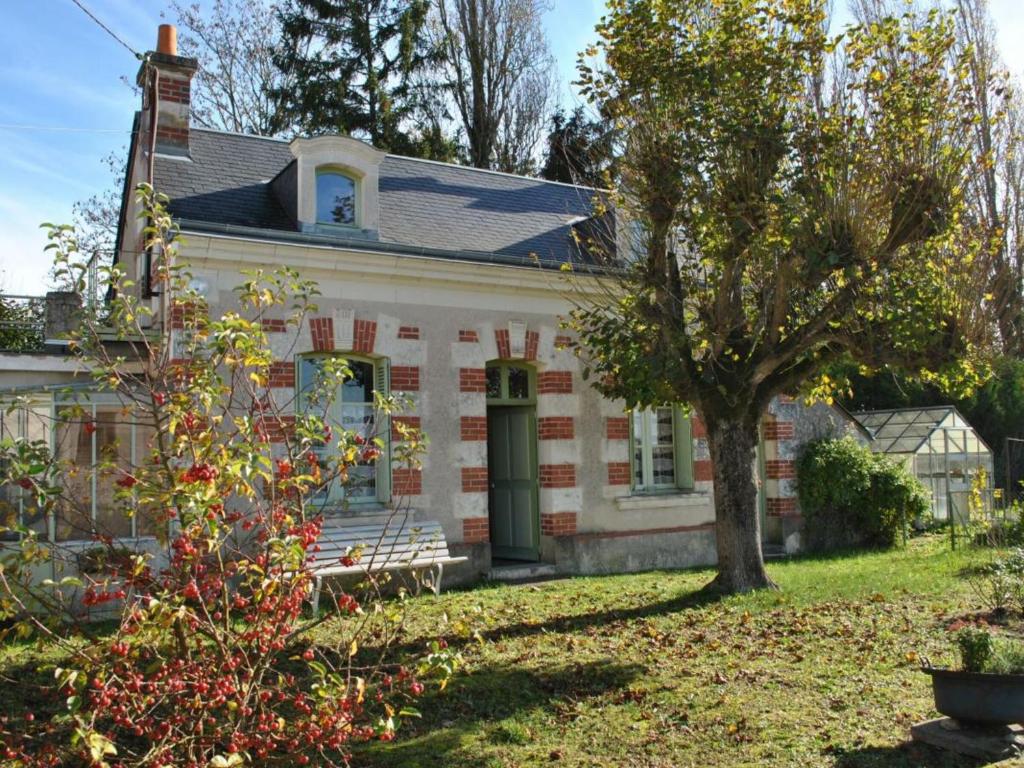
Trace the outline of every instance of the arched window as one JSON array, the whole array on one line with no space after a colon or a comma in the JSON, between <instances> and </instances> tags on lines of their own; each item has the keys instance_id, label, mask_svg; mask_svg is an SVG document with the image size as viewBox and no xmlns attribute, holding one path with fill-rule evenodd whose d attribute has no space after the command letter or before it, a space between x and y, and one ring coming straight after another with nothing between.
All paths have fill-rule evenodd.
<instances>
[{"instance_id":1,"label":"arched window","mask_svg":"<svg viewBox=\"0 0 1024 768\"><path fill-rule=\"evenodd\" d=\"M324 169L317 172L316 198L317 210L317 223L324 224L351 226L356 226L356 206L357 184L353 178L335 169Z\"/></svg>"}]
</instances>

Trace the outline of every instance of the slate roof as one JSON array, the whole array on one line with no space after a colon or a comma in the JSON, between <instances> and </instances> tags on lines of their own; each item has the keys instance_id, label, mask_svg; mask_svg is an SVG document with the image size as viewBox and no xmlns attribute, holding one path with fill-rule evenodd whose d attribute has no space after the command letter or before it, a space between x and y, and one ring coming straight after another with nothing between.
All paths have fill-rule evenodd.
<instances>
[{"instance_id":1,"label":"slate roof","mask_svg":"<svg viewBox=\"0 0 1024 768\"><path fill-rule=\"evenodd\" d=\"M872 447L874 451L894 454L915 454L950 415L957 415L963 423L968 424L953 406L938 406L928 408L908 408L859 412L852 415L872 434L874 440ZM983 446L984 442L975 432L976 437ZM970 427L966 427L970 432L974 432Z\"/></svg>"},{"instance_id":2,"label":"slate roof","mask_svg":"<svg viewBox=\"0 0 1024 768\"><path fill-rule=\"evenodd\" d=\"M572 227L590 217L593 189L486 171L468 167L387 155L381 164L379 186L380 210L379 241L364 243L377 249L426 250L453 258L474 260L485 255L560 263L579 260L579 249L571 238ZM294 159L286 141L194 128L191 133L191 160L158 155L155 161L155 186L171 198L170 212L190 228L259 230L256 235L270 239L306 238L283 208L269 183ZM353 240L316 233L307 237L318 242L351 244Z\"/></svg>"}]
</instances>

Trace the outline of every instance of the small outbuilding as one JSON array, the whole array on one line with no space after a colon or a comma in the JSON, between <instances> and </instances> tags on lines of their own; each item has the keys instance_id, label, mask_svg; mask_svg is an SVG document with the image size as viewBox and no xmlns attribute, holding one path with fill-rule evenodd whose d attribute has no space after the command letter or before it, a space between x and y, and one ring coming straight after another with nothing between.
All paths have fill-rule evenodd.
<instances>
[{"instance_id":1,"label":"small outbuilding","mask_svg":"<svg viewBox=\"0 0 1024 768\"><path fill-rule=\"evenodd\" d=\"M966 498L980 478L984 478L983 501L990 504L993 473L993 453L988 445L964 417L952 406L936 406L927 408L909 408L860 412L853 414L872 436L871 449L904 461L909 470L929 489L933 502L933 513L937 519L947 519L950 497L958 516L966 513Z\"/></svg>"}]
</instances>

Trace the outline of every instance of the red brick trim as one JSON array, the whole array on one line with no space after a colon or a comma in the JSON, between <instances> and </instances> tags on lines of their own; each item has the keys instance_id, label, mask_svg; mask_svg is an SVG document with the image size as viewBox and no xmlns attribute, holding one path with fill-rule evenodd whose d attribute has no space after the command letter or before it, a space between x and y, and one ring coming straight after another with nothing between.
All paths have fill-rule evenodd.
<instances>
[{"instance_id":1,"label":"red brick trim","mask_svg":"<svg viewBox=\"0 0 1024 768\"><path fill-rule=\"evenodd\" d=\"M393 416L391 420L391 439L397 441L402 439L401 433L398 429L399 425L403 425L409 429L417 432L421 431L421 417L413 415L403 415L399 416Z\"/></svg>"},{"instance_id":2,"label":"red brick trim","mask_svg":"<svg viewBox=\"0 0 1024 768\"><path fill-rule=\"evenodd\" d=\"M693 463L694 481L713 481L713 466L710 460L704 459L702 460L695 460Z\"/></svg>"},{"instance_id":3,"label":"red brick trim","mask_svg":"<svg viewBox=\"0 0 1024 768\"><path fill-rule=\"evenodd\" d=\"M783 422L772 420L768 420L763 424L762 431L763 440L790 440L794 438L795 434L795 427L793 422Z\"/></svg>"},{"instance_id":4,"label":"red brick trim","mask_svg":"<svg viewBox=\"0 0 1024 768\"><path fill-rule=\"evenodd\" d=\"M535 331L529 331L526 333L525 352L525 360L530 361L535 361L537 357L539 342L539 333Z\"/></svg>"},{"instance_id":5,"label":"red brick trim","mask_svg":"<svg viewBox=\"0 0 1024 768\"><path fill-rule=\"evenodd\" d=\"M576 465L567 463L565 464L539 464L540 486L544 488L569 488L576 487L577 483L576 478Z\"/></svg>"},{"instance_id":6,"label":"red brick trim","mask_svg":"<svg viewBox=\"0 0 1024 768\"><path fill-rule=\"evenodd\" d=\"M661 535L675 533L688 532L711 531L715 529L715 523L711 522L697 525L658 528L643 530L605 531L588 532L577 534L577 538L586 540L587 539L621 538L650 535Z\"/></svg>"},{"instance_id":7,"label":"red brick trim","mask_svg":"<svg viewBox=\"0 0 1024 768\"><path fill-rule=\"evenodd\" d=\"M691 417L691 434L693 438L707 438L707 433L705 425L702 419L695 412Z\"/></svg>"},{"instance_id":8,"label":"red brick trim","mask_svg":"<svg viewBox=\"0 0 1024 768\"><path fill-rule=\"evenodd\" d=\"M796 469L795 462L791 460L767 460L765 463L765 471L767 479L795 479L796 475Z\"/></svg>"},{"instance_id":9,"label":"red brick trim","mask_svg":"<svg viewBox=\"0 0 1024 768\"><path fill-rule=\"evenodd\" d=\"M622 417L608 417L606 420L606 437L610 440L629 440L629 418L624 416Z\"/></svg>"},{"instance_id":10,"label":"red brick trim","mask_svg":"<svg viewBox=\"0 0 1024 768\"><path fill-rule=\"evenodd\" d=\"M542 440L559 439L574 439L574 418L570 416L546 416L537 419L538 429L538 439Z\"/></svg>"},{"instance_id":11,"label":"red brick trim","mask_svg":"<svg viewBox=\"0 0 1024 768\"><path fill-rule=\"evenodd\" d=\"M488 489L488 471L487 467L463 467L461 470L461 487L463 492L486 492Z\"/></svg>"},{"instance_id":12,"label":"red brick trim","mask_svg":"<svg viewBox=\"0 0 1024 768\"><path fill-rule=\"evenodd\" d=\"M396 365L391 367L390 382L392 390L402 392L414 392L420 390L420 367L416 366L400 366Z\"/></svg>"},{"instance_id":13,"label":"red brick trim","mask_svg":"<svg viewBox=\"0 0 1024 768\"><path fill-rule=\"evenodd\" d=\"M568 348L572 341L571 335L563 334L555 335L554 344L556 350Z\"/></svg>"},{"instance_id":14,"label":"red brick trim","mask_svg":"<svg viewBox=\"0 0 1024 768\"><path fill-rule=\"evenodd\" d=\"M284 361L277 361L270 364L268 371L269 387L291 388L295 388L295 366L292 362Z\"/></svg>"},{"instance_id":15,"label":"red brick trim","mask_svg":"<svg viewBox=\"0 0 1024 768\"><path fill-rule=\"evenodd\" d=\"M477 330L465 329L460 329L458 333L458 341L463 342L479 342Z\"/></svg>"},{"instance_id":16,"label":"red brick trim","mask_svg":"<svg viewBox=\"0 0 1024 768\"><path fill-rule=\"evenodd\" d=\"M417 326L399 326L397 338L401 339L418 340L420 339L420 328Z\"/></svg>"},{"instance_id":17,"label":"red brick trim","mask_svg":"<svg viewBox=\"0 0 1024 768\"><path fill-rule=\"evenodd\" d=\"M394 495L403 496L418 495L422 493L422 471L417 468L397 468L392 471L392 482Z\"/></svg>"},{"instance_id":18,"label":"red brick trim","mask_svg":"<svg viewBox=\"0 0 1024 768\"><path fill-rule=\"evenodd\" d=\"M354 323L353 336L353 351L363 353L372 353L374 349L375 340L377 325L376 321L355 319Z\"/></svg>"},{"instance_id":19,"label":"red brick trim","mask_svg":"<svg viewBox=\"0 0 1024 768\"><path fill-rule=\"evenodd\" d=\"M799 516L799 512L797 504L797 499L793 497L770 497L766 499L766 511L769 516L778 517L792 517Z\"/></svg>"},{"instance_id":20,"label":"red brick trim","mask_svg":"<svg viewBox=\"0 0 1024 768\"><path fill-rule=\"evenodd\" d=\"M460 439L463 441L483 441L487 439L487 418L484 416L462 416L460 419Z\"/></svg>"},{"instance_id":21,"label":"red brick trim","mask_svg":"<svg viewBox=\"0 0 1024 768\"><path fill-rule=\"evenodd\" d=\"M463 543L483 543L489 541L489 521L487 517L480 517L463 519L462 523L463 529Z\"/></svg>"},{"instance_id":22,"label":"red brick trim","mask_svg":"<svg viewBox=\"0 0 1024 768\"><path fill-rule=\"evenodd\" d=\"M287 331L287 324L285 320L280 318L261 318L261 326L264 333L282 333Z\"/></svg>"},{"instance_id":23,"label":"red brick trim","mask_svg":"<svg viewBox=\"0 0 1024 768\"><path fill-rule=\"evenodd\" d=\"M206 318L208 309L203 301L188 301L174 300L170 308L170 328L182 331L187 326L191 328L197 327L202 319Z\"/></svg>"},{"instance_id":24,"label":"red brick trim","mask_svg":"<svg viewBox=\"0 0 1024 768\"><path fill-rule=\"evenodd\" d=\"M256 421L257 430L262 431L269 443L281 443L285 442L287 438L293 435L295 426L295 416L259 416Z\"/></svg>"},{"instance_id":25,"label":"red brick trim","mask_svg":"<svg viewBox=\"0 0 1024 768\"><path fill-rule=\"evenodd\" d=\"M630 462L609 462L607 465L607 484L614 486L629 486L631 478L631 467Z\"/></svg>"},{"instance_id":26,"label":"red brick trim","mask_svg":"<svg viewBox=\"0 0 1024 768\"><path fill-rule=\"evenodd\" d=\"M506 329L497 329L495 332L495 337L498 353L498 357L501 359L508 359L511 357L510 350L510 346L509 331Z\"/></svg>"},{"instance_id":27,"label":"red brick trim","mask_svg":"<svg viewBox=\"0 0 1024 768\"><path fill-rule=\"evenodd\" d=\"M537 377L537 386L538 394L571 394L573 390L572 381L572 373L569 371L541 371Z\"/></svg>"},{"instance_id":28,"label":"red brick trim","mask_svg":"<svg viewBox=\"0 0 1024 768\"><path fill-rule=\"evenodd\" d=\"M540 516L541 534L549 536L560 536L575 535L577 531L577 512L558 512L556 513L542 513Z\"/></svg>"},{"instance_id":29,"label":"red brick trim","mask_svg":"<svg viewBox=\"0 0 1024 768\"><path fill-rule=\"evenodd\" d=\"M486 372L484 368L459 368L459 386L461 392L473 392L482 393L486 392Z\"/></svg>"},{"instance_id":30,"label":"red brick trim","mask_svg":"<svg viewBox=\"0 0 1024 768\"><path fill-rule=\"evenodd\" d=\"M329 317L314 317L309 319L313 350L318 352L333 351L335 347L334 337L333 318Z\"/></svg>"}]
</instances>

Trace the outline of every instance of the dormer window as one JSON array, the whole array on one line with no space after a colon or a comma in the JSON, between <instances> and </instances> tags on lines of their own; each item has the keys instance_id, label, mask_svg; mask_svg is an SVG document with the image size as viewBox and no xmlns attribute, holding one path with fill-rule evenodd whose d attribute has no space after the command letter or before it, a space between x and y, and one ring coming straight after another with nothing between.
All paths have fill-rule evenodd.
<instances>
[{"instance_id":1,"label":"dormer window","mask_svg":"<svg viewBox=\"0 0 1024 768\"><path fill-rule=\"evenodd\" d=\"M329 169L317 170L316 197L317 224L356 226L357 220L356 212L357 208L357 184L353 178L337 170Z\"/></svg>"}]
</instances>

